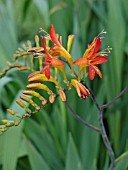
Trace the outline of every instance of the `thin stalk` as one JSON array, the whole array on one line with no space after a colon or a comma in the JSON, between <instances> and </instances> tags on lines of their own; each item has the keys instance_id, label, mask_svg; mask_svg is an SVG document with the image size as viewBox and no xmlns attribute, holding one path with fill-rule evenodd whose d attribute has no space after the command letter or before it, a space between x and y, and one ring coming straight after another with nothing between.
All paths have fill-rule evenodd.
<instances>
[{"instance_id":1,"label":"thin stalk","mask_svg":"<svg viewBox=\"0 0 128 170\"><path fill-rule=\"evenodd\" d=\"M98 128L88 123L78 116L78 115L71 107L67 101L65 103L67 107L77 120L78 120L83 124L89 128L97 132L101 132L101 129Z\"/></svg>"},{"instance_id":2,"label":"thin stalk","mask_svg":"<svg viewBox=\"0 0 128 170\"><path fill-rule=\"evenodd\" d=\"M109 141L105 128L103 121L102 110L95 97L95 96L90 88L84 83L82 83L89 91L92 99L98 110L99 124L100 124L102 139L103 137L103 141L109 153L110 157L110 161L111 161L110 165L109 170L112 170L114 166L115 157L114 152Z\"/></svg>"},{"instance_id":3,"label":"thin stalk","mask_svg":"<svg viewBox=\"0 0 128 170\"><path fill-rule=\"evenodd\" d=\"M115 156L112 148L107 135L103 121L102 111L99 111L98 113L99 117L99 121L101 130L101 134L105 145L109 153L111 162L109 169L110 170L112 170L114 166L115 158Z\"/></svg>"},{"instance_id":4,"label":"thin stalk","mask_svg":"<svg viewBox=\"0 0 128 170\"><path fill-rule=\"evenodd\" d=\"M106 108L111 105L117 100L128 90L128 86L127 86L120 92L121 93L109 102L108 103L103 105L100 107L101 109L102 110Z\"/></svg>"}]
</instances>

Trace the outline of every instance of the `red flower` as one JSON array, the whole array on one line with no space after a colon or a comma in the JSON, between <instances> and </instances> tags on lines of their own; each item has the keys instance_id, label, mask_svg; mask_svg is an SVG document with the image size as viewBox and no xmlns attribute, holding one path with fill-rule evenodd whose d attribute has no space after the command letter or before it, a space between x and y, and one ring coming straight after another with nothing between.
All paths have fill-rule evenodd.
<instances>
[{"instance_id":1,"label":"red flower","mask_svg":"<svg viewBox=\"0 0 128 170\"><path fill-rule=\"evenodd\" d=\"M81 58L75 61L74 64L78 65L82 68L79 69L81 73L81 70L87 66L89 67L88 73L89 75L90 80L93 80L94 78L96 72L98 74L100 78L102 78L102 74L98 67L95 65L101 64L108 61L108 58L106 57L109 53L110 48L107 48L100 52L98 52L100 48L102 40L100 39L102 38L96 37L91 44L88 45L88 49L85 52L83 56L83 58Z\"/></svg>"},{"instance_id":2,"label":"red flower","mask_svg":"<svg viewBox=\"0 0 128 170\"><path fill-rule=\"evenodd\" d=\"M42 38L42 45L46 54L46 60L42 63L46 65L41 71L42 74L44 71L45 76L49 79L50 79L50 68L51 66L55 67L60 66L64 66L64 63L58 59L51 56L48 52L46 47L45 40L46 39Z\"/></svg>"}]
</instances>

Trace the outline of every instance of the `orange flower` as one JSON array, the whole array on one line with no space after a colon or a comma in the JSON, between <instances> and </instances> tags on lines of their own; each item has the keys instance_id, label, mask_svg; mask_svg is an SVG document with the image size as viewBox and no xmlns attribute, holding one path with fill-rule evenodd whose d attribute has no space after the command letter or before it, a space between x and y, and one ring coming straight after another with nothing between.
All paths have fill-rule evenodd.
<instances>
[{"instance_id":1,"label":"orange flower","mask_svg":"<svg viewBox=\"0 0 128 170\"><path fill-rule=\"evenodd\" d=\"M74 79L72 79L71 82L70 87L73 86L75 87L79 97L84 100L87 98L90 93L88 89L83 85L81 83Z\"/></svg>"},{"instance_id":2,"label":"orange flower","mask_svg":"<svg viewBox=\"0 0 128 170\"><path fill-rule=\"evenodd\" d=\"M108 57L107 59L106 55L107 57L110 52L110 48L109 47L99 52L98 52L100 48L101 44L102 41L100 37L96 37L91 44L88 45L88 49L85 52L83 56L84 57L77 60L73 63L79 66L78 75L78 79L80 79L80 74L82 70L82 69L86 68L87 65L89 68L88 72L90 80L93 80L95 76L95 72L96 73L98 74L100 78L102 78L102 74L98 67L95 65L101 64L108 61ZM103 31L102 33L104 33Z\"/></svg>"},{"instance_id":3,"label":"orange flower","mask_svg":"<svg viewBox=\"0 0 128 170\"><path fill-rule=\"evenodd\" d=\"M41 74L42 73L44 72L45 76L49 79L50 79L50 68L51 66L55 67L60 66L64 66L64 63L58 59L55 58L51 56L48 52L46 48L45 40L46 39L42 38L42 45L46 54L46 60L42 63L47 65L41 70Z\"/></svg>"},{"instance_id":4,"label":"orange flower","mask_svg":"<svg viewBox=\"0 0 128 170\"><path fill-rule=\"evenodd\" d=\"M58 37L55 32L54 27L52 24L50 27L50 35L51 41L55 44L50 48L51 52L50 54L55 57L58 56L60 56L66 59L68 62L71 68L72 73L74 76L74 67L72 57L69 53L70 48L74 37L73 35L69 36L68 41L68 45L67 43L68 49L67 51L62 45L62 38L59 42Z\"/></svg>"}]
</instances>

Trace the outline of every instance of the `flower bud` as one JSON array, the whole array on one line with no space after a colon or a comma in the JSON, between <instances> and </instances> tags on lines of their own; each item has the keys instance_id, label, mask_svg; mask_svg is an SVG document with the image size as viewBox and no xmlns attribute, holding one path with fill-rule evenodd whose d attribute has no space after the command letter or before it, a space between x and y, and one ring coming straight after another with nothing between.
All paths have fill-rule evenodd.
<instances>
[{"instance_id":1,"label":"flower bud","mask_svg":"<svg viewBox=\"0 0 128 170\"><path fill-rule=\"evenodd\" d=\"M25 110L30 113L31 113L31 110L29 108L28 109L26 105L19 100L16 100L16 103Z\"/></svg>"}]
</instances>

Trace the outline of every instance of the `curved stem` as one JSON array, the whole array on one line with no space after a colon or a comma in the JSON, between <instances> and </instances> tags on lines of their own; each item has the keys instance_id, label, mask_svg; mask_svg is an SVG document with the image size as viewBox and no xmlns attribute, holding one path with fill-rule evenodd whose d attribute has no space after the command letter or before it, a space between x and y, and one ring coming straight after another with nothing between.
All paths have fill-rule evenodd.
<instances>
[{"instance_id":1,"label":"curved stem","mask_svg":"<svg viewBox=\"0 0 128 170\"><path fill-rule=\"evenodd\" d=\"M99 111L98 113L99 117L99 121L101 129L101 134L105 145L108 151L110 156L111 162L109 169L110 170L112 170L114 166L115 156L112 148L107 135L106 132L105 127L103 121L102 111Z\"/></svg>"},{"instance_id":2,"label":"curved stem","mask_svg":"<svg viewBox=\"0 0 128 170\"><path fill-rule=\"evenodd\" d=\"M67 107L71 112L77 119L78 120L83 124L89 128L97 132L101 132L101 129L98 128L88 123L79 117L77 113L73 110L67 101L65 103Z\"/></svg>"},{"instance_id":3,"label":"curved stem","mask_svg":"<svg viewBox=\"0 0 128 170\"><path fill-rule=\"evenodd\" d=\"M101 106L100 109L102 110L106 108L111 105L117 100L128 90L128 86L127 86L120 92L121 93L109 102L108 103Z\"/></svg>"},{"instance_id":4,"label":"curved stem","mask_svg":"<svg viewBox=\"0 0 128 170\"><path fill-rule=\"evenodd\" d=\"M98 110L99 122L101 130L101 134L103 139L103 141L109 153L111 162L110 165L109 170L112 170L114 166L115 156L112 148L107 135L103 121L102 110L100 106L95 97L95 96L90 88L84 83L82 83L89 91L92 99Z\"/></svg>"}]
</instances>

